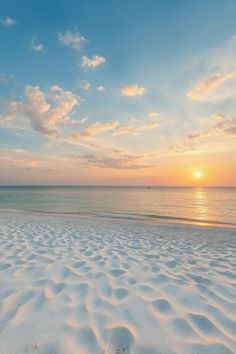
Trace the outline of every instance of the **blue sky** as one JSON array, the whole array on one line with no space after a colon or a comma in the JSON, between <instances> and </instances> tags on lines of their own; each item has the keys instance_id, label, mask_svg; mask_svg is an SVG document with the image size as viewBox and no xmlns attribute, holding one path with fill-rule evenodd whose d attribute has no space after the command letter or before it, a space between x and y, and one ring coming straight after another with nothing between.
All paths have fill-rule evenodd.
<instances>
[{"instance_id":1,"label":"blue sky","mask_svg":"<svg viewBox=\"0 0 236 354\"><path fill-rule=\"evenodd\" d=\"M133 1L90 1L24 1L1 0L0 7L0 160L2 167L0 174L0 184L19 184L122 184L191 184L191 170L204 169L207 184L235 184L230 160L235 153L235 102L236 4L234 0L220 1L216 0L198 1ZM221 156L226 174L213 182L212 171L221 167L214 164L214 156Z\"/></svg>"}]
</instances>

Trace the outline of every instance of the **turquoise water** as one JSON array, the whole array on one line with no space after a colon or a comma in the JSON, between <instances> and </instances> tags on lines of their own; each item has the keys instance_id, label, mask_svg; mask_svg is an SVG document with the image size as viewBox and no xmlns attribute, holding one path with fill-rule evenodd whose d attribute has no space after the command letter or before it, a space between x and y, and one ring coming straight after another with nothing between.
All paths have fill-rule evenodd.
<instances>
[{"instance_id":1,"label":"turquoise water","mask_svg":"<svg viewBox=\"0 0 236 354\"><path fill-rule=\"evenodd\" d=\"M129 218L141 218L166 220L170 221L208 223L236 225L236 188L197 188L163 187L154 187L150 188L144 187L0 187L0 209L13 209L29 211L52 212L56 213L91 214L102 216Z\"/></svg>"}]
</instances>

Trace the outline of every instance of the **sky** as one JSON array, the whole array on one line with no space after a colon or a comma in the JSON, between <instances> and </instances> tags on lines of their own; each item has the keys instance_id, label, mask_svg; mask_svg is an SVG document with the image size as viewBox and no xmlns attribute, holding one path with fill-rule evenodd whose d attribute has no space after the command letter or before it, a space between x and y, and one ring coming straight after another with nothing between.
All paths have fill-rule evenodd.
<instances>
[{"instance_id":1,"label":"sky","mask_svg":"<svg viewBox=\"0 0 236 354\"><path fill-rule=\"evenodd\" d=\"M0 0L0 185L123 185L236 186L236 0L216 0L182 1L162 0L50 0Z\"/></svg>"}]
</instances>

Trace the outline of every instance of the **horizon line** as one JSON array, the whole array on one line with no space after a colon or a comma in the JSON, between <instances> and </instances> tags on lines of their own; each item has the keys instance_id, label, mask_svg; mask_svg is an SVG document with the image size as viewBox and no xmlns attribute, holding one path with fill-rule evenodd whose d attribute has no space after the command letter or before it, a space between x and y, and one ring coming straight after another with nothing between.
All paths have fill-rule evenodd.
<instances>
[{"instance_id":1,"label":"horizon line","mask_svg":"<svg viewBox=\"0 0 236 354\"><path fill-rule=\"evenodd\" d=\"M19 184L6 184L1 185L0 183L0 188L5 187L65 187L77 188L82 187L107 187L128 188L236 188L236 185L227 185L229 186L222 185L202 185L204 186L198 185L148 185L82 185L84 184L78 185L65 185L61 184L57 185L56 184L50 185L43 185L39 184L35 185Z\"/></svg>"}]
</instances>

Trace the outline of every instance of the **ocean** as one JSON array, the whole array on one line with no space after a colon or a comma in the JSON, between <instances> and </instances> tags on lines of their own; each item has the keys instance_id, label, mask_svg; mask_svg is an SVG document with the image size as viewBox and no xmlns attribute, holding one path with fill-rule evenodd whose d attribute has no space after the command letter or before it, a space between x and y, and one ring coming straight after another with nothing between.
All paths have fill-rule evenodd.
<instances>
[{"instance_id":1,"label":"ocean","mask_svg":"<svg viewBox=\"0 0 236 354\"><path fill-rule=\"evenodd\" d=\"M31 212L77 214L93 215L114 218L156 220L174 222L200 224L213 224L221 226L236 226L236 188L199 188L177 187L53 187L0 187L0 209L22 210Z\"/></svg>"}]
</instances>

